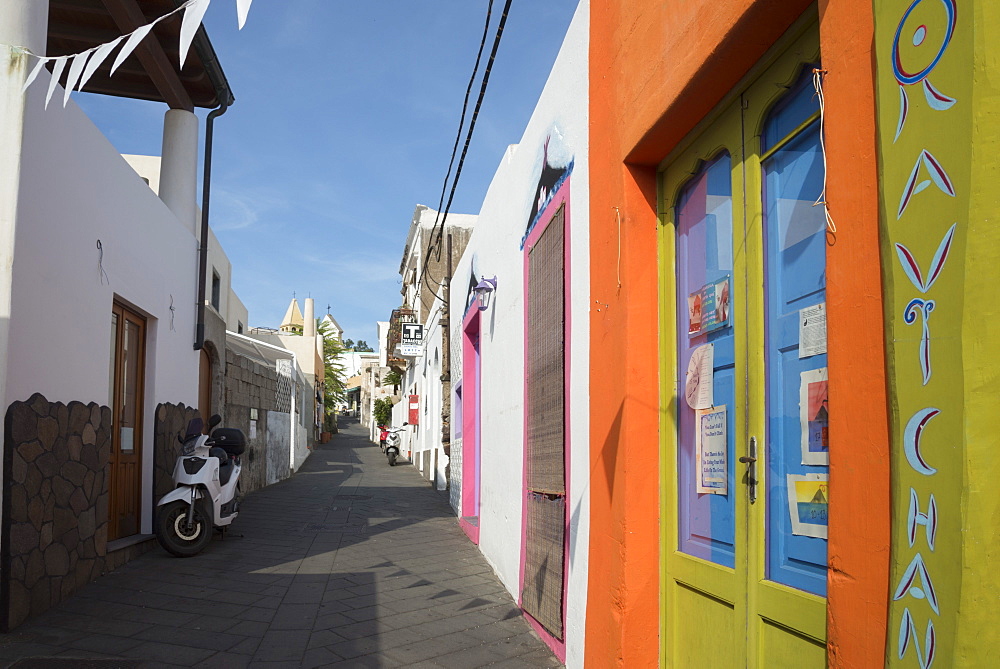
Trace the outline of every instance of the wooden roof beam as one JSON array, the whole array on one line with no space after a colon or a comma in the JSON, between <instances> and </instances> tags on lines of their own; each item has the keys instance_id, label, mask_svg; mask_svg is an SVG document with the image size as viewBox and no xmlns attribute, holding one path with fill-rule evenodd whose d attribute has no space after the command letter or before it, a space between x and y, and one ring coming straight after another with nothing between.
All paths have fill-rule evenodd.
<instances>
[{"instance_id":1,"label":"wooden roof beam","mask_svg":"<svg viewBox=\"0 0 1000 669\"><path fill-rule=\"evenodd\" d=\"M178 73L169 60L161 45L154 35L149 35L138 46L134 52L163 98L171 108L193 111L194 105L181 80ZM140 26L149 22L134 0L103 0L104 5L122 33L130 33Z\"/></svg>"}]
</instances>

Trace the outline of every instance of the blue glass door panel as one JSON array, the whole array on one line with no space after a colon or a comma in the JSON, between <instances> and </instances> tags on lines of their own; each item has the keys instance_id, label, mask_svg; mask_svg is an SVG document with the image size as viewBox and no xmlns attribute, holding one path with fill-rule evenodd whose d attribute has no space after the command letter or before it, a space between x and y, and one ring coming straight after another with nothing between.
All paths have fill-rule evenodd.
<instances>
[{"instance_id":1,"label":"blue glass door panel","mask_svg":"<svg viewBox=\"0 0 1000 669\"><path fill-rule=\"evenodd\" d=\"M818 121L802 126L817 110L811 86L802 80L766 120L762 152L775 145L780 146L762 162L765 252L765 339L767 438L765 453L767 472L767 513L766 578L819 595L826 595L827 540L824 535L828 497L828 466L821 463L827 444L825 426L828 408L825 399L827 357L825 352L800 358L800 310L822 305L825 320L826 221L823 206L812 206L823 190L823 165ZM793 496L797 485L800 497ZM810 441L809 430L815 431Z\"/></svg>"}]
</instances>

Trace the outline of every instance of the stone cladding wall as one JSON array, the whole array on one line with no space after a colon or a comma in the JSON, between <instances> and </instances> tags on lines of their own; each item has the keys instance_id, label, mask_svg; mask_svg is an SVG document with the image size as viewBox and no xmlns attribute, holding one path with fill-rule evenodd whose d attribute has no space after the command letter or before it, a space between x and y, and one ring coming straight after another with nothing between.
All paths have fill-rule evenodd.
<instances>
[{"instance_id":1,"label":"stone cladding wall","mask_svg":"<svg viewBox=\"0 0 1000 669\"><path fill-rule=\"evenodd\" d=\"M27 402L13 402L6 412L4 430L4 492L0 547L0 627L11 630L29 617L45 611L103 572L106 565L108 518L108 466L111 444L111 410L95 403L51 403L37 392Z\"/></svg>"},{"instance_id":2,"label":"stone cladding wall","mask_svg":"<svg viewBox=\"0 0 1000 669\"><path fill-rule=\"evenodd\" d=\"M264 487L268 484L267 468L268 428L268 414L275 410L278 387L278 372L273 368L262 365L231 350L227 350L226 361L226 388L224 426L240 429L247 438L247 448L242 458L243 469L240 486L241 491L245 494ZM251 432L251 409L256 409L256 428Z\"/></svg>"}]
</instances>

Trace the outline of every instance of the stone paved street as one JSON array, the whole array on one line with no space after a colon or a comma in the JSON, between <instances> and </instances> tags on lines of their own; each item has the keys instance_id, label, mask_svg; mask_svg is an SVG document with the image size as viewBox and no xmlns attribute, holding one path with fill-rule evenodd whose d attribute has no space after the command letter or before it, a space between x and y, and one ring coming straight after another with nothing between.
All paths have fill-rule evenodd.
<instances>
[{"instance_id":1,"label":"stone paved street","mask_svg":"<svg viewBox=\"0 0 1000 669\"><path fill-rule=\"evenodd\" d=\"M82 666L119 667L191 666L202 667L558 667L559 662L529 627L484 558L459 529L444 493L434 492L410 465L390 468L377 445L369 444L357 422L351 422L326 445L320 445L294 477L247 496L233 530L244 537L215 538L205 553L190 559L171 558L159 547L83 588L72 598L0 638L0 666L22 668ZM119 658L118 662L84 662L96 658Z\"/></svg>"}]
</instances>

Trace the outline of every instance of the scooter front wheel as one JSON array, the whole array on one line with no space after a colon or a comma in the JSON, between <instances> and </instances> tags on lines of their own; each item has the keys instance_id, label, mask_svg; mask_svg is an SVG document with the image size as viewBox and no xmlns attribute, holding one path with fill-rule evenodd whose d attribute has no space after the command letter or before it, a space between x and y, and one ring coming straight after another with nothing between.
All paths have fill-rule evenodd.
<instances>
[{"instance_id":1,"label":"scooter front wheel","mask_svg":"<svg viewBox=\"0 0 1000 669\"><path fill-rule=\"evenodd\" d=\"M196 501L191 526L187 525L189 503L179 500L161 507L156 517L155 532L158 542L168 552L177 557L191 557L201 552L211 540L213 527L211 514L206 512L204 498Z\"/></svg>"}]
</instances>

